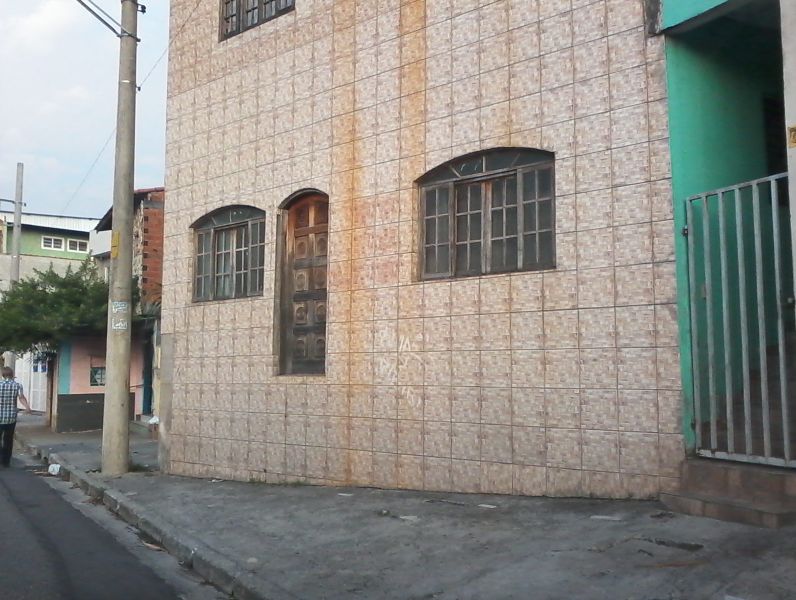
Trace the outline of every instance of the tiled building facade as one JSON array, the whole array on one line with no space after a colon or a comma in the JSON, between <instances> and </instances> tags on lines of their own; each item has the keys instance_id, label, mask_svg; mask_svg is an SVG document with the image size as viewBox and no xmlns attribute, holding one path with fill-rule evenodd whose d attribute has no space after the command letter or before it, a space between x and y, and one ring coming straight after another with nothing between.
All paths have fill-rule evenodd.
<instances>
[{"instance_id":1,"label":"tiled building facade","mask_svg":"<svg viewBox=\"0 0 796 600\"><path fill-rule=\"evenodd\" d=\"M676 486L682 446L668 134L663 39L646 35L643 0L296 0L295 9L219 42L219 0L173 0L169 86L163 317L164 344L172 353L170 408L162 407L164 464L171 473L275 482L291 481L472 492L645 498ZM531 148L555 153L555 268L481 276L423 279L421 195L416 181L432 168L470 152L503 147ZM284 241L282 203L303 188L328 194L328 307L324 375L280 375ZM219 301L194 301L197 243L192 223L228 204L257 207L266 213L263 293Z\"/></svg>"}]
</instances>

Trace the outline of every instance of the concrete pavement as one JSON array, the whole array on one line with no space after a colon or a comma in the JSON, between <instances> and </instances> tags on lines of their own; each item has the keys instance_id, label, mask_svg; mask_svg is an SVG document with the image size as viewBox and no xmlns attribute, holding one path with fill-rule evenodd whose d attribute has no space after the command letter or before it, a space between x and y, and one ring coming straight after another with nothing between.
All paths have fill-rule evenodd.
<instances>
[{"instance_id":1,"label":"concrete pavement","mask_svg":"<svg viewBox=\"0 0 796 600\"><path fill-rule=\"evenodd\" d=\"M98 464L99 432L72 441L43 433L27 416L18 427L18 436L50 459L65 465L76 482L134 525L139 526L210 581L242 598L338 599L349 598L432 599L583 599L782 600L796 598L796 536L793 528L775 531L668 513L656 502L534 498L302 486L283 486L175 477L142 471L111 479L84 471ZM132 447L142 457L156 445L144 436L134 436ZM59 450L50 454L48 443Z\"/></svg>"}]
</instances>

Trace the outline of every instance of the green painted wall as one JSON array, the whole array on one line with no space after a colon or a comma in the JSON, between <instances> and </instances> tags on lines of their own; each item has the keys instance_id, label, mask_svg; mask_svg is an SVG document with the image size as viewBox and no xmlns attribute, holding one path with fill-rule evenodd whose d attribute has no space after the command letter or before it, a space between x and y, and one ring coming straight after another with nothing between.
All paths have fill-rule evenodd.
<instances>
[{"instance_id":1,"label":"green painted wall","mask_svg":"<svg viewBox=\"0 0 796 600\"><path fill-rule=\"evenodd\" d=\"M20 241L21 254L25 255L40 256L69 259L81 261L85 260L89 255L86 253L68 251L68 239L75 239L88 241L88 234L80 232L70 232L62 230L54 230L26 228L23 224L21 243ZM64 241L64 250L52 250L42 248L41 241L43 236L62 238ZM13 236L13 226L7 227L6 242L6 251L11 252Z\"/></svg>"},{"instance_id":2,"label":"green painted wall","mask_svg":"<svg viewBox=\"0 0 796 600\"><path fill-rule=\"evenodd\" d=\"M725 4L728 0L663 0L663 28L672 27L699 15L720 5Z\"/></svg>"},{"instance_id":3,"label":"green painted wall","mask_svg":"<svg viewBox=\"0 0 796 600\"><path fill-rule=\"evenodd\" d=\"M686 224L686 197L768 175L763 106L764 97L781 93L781 67L766 52L749 52L750 47L736 43L742 31L731 31L726 22L717 22L679 36L667 37L666 52L669 92L670 126L675 223L678 234ZM676 243L678 299L684 402L684 431L689 446L693 446L693 384L691 315L689 311L689 292L686 238L677 234ZM744 208L744 263L747 267L748 311L755 311L753 236L750 228L752 220L751 210ZM738 264L731 261L728 266L732 330L739 327L740 315L738 296ZM721 294L716 292L712 306L716 320L716 355L723 358L724 348L721 332ZM698 350L702 365L707 361L705 305L695 317L698 337L703 341ZM697 294L704 298L704 253L695 251ZM726 211L728 247L732 256L735 252L735 214L731 207ZM718 245L718 204L712 201L709 213L710 239ZM720 290L719 254L715 250L711 255L713 270L711 279L714 291ZM700 202L694 204L695 217L690 226L692 234L704 232ZM723 370L717 374L717 393L724 393L724 374ZM740 348L735 339L732 346L733 364L738 364ZM698 375L703 389L707 389L707 372L703 368ZM770 206L762 202L762 220L770 219ZM773 271L766 271L764 279L768 288L772 285ZM737 368L731 372L735 388L742 372ZM756 315L752 313L751 336L756 339ZM766 249L771 247L770 231L763 242ZM757 359L757 346L751 345L752 359ZM769 315L776 308L767 301ZM787 223L787 212L780 216Z\"/></svg>"}]
</instances>

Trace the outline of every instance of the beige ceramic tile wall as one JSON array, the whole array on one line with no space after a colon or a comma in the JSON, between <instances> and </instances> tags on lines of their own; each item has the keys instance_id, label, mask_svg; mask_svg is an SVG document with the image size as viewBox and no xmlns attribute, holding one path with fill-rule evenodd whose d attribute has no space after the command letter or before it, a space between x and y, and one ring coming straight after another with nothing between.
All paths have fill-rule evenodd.
<instances>
[{"instance_id":1,"label":"beige ceramic tile wall","mask_svg":"<svg viewBox=\"0 0 796 600\"><path fill-rule=\"evenodd\" d=\"M164 282L163 330L174 337L174 389L169 464L173 473L278 482L289 480L442 490L550 495L649 496L675 485L682 449L667 118L662 40L644 35L642 0L296 0L296 11L220 44L217 39L218 2L173 0L168 112L166 256ZM424 283L417 280L415 178L447 159L473 150L508 145L536 147L556 152L558 267L552 271ZM276 207L291 193L307 186L327 191L331 202L327 376L278 377L273 348ZM191 304L191 222L210 210L231 203L251 204L266 210L269 239L265 295L260 299Z\"/></svg>"}]
</instances>

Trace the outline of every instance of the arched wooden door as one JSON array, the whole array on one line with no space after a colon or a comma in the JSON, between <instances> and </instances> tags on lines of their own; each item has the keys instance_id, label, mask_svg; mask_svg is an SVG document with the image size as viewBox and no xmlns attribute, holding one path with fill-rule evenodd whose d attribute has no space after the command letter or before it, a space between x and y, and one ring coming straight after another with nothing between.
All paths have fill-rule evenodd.
<instances>
[{"instance_id":1,"label":"arched wooden door","mask_svg":"<svg viewBox=\"0 0 796 600\"><path fill-rule=\"evenodd\" d=\"M284 373L301 374L321 374L325 372L327 299L328 202L325 196L311 195L299 199L289 206L287 215L286 242L286 259L284 263L282 298L282 369Z\"/></svg>"}]
</instances>

